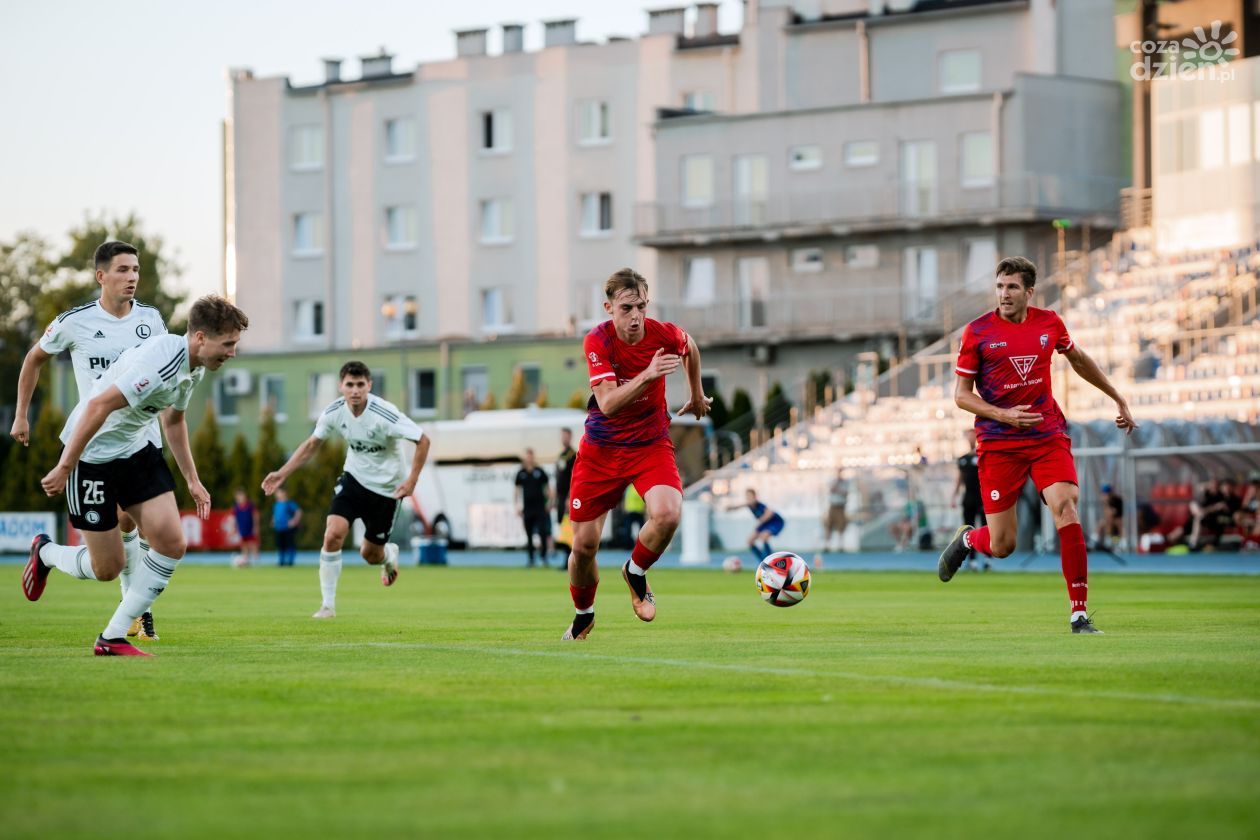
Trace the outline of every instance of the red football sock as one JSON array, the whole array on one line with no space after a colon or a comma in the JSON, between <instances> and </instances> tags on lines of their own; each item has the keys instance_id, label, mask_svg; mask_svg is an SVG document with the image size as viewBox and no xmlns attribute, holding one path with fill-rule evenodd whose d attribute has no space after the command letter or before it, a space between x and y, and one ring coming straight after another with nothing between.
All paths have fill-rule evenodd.
<instances>
[{"instance_id":1,"label":"red football sock","mask_svg":"<svg viewBox=\"0 0 1260 840\"><path fill-rule=\"evenodd\" d=\"M967 532L966 539L969 545L974 549L987 556L993 557L990 544L990 531L987 525Z\"/></svg>"},{"instance_id":2,"label":"red football sock","mask_svg":"<svg viewBox=\"0 0 1260 840\"><path fill-rule=\"evenodd\" d=\"M575 608L579 610L592 609L595 598L598 583L590 586L582 587L571 585L569 586L571 595Z\"/></svg>"},{"instance_id":3,"label":"red football sock","mask_svg":"<svg viewBox=\"0 0 1260 840\"><path fill-rule=\"evenodd\" d=\"M1087 580L1087 570L1088 562L1086 544L1082 527L1079 523L1073 523L1058 529L1062 564L1062 570L1067 586L1072 612L1086 611L1088 587Z\"/></svg>"},{"instance_id":4,"label":"red football sock","mask_svg":"<svg viewBox=\"0 0 1260 840\"><path fill-rule=\"evenodd\" d=\"M636 539L631 558L635 564L646 571L660 558L662 552L654 552L644 546L640 540Z\"/></svg>"}]
</instances>

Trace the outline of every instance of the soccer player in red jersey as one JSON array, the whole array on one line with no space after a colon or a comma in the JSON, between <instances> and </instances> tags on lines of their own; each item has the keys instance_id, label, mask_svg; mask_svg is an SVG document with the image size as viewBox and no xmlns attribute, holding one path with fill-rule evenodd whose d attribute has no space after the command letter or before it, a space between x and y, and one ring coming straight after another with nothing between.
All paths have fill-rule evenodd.
<instances>
[{"instance_id":1,"label":"soccer player in red jersey","mask_svg":"<svg viewBox=\"0 0 1260 840\"><path fill-rule=\"evenodd\" d=\"M665 398L665 377L682 368L690 386L690 398L679 412L704 418L712 401L703 394L699 351L692 339L679 327L647 318L648 286L643 276L628 268L615 272L605 284L605 310L612 316L585 336L584 347L592 389L584 435L573 469L568 508L573 528L572 550L568 565L570 591L577 613L563 640L585 640L594 625L594 598L599 581L596 554L607 513L620 502L627 486L632 483L645 501L647 520L640 531L630 558L622 567L622 576L630 590L632 607L639 620L653 621L656 611L655 600L645 574L668 545L679 523L682 504L681 482L669 433L670 415Z\"/></svg>"},{"instance_id":2,"label":"soccer player in red jersey","mask_svg":"<svg viewBox=\"0 0 1260 840\"><path fill-rule=\"evenodd\" d=\"M959 407L976 415L980 480L987 525L979 529L964 524L940 557L937 574L944 583L954 576L971 549L996 558L1007 557L1015 548L1017 530L1016 501L1029 475L1052 512L1059 535L1062 568L1071 604L1070 626L1073 633L1100 633L1087 615L1087 551L1077 509L1078 483L1065 418L1051 393L1051 358L1054 351L1064 354L1077 374L1115 401L1118 412L1115 425L1129 433L1137 427L1128 406L1096 362L1073 342L1063 322L1053 311L1029 307L1036 281L1036 266L1024 257L1002 259L996 270L996 310L972 321L965 329L956 366L955 402Z\"/></svg>"}]
</instances>

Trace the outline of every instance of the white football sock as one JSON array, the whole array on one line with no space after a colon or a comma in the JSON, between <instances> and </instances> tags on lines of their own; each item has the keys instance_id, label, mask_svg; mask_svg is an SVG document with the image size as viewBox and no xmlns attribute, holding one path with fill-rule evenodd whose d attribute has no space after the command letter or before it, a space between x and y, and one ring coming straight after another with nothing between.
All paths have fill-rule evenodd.
<instances>
[{"instance_id":1,"label":"white football sock","mask_svg":"<svg viewBox=\"0 0 1260 840\"><path fill-rule=\"evenodd\" d=\"M585 609L575 609L576 614L593 614L595 610L593 606L589 608Z\"/></svg>"},{"instance_id":2,"label":"white football sock","mask_svg":"<svg viewBox=\"0 0 1260 840\"><path fill-rule=\"evenodd\" d=\"M40 550L39 555L40 559L46 566L57 569L73 577L88 580L98 580L92 567L90 556L86 546L73 547L60 545L53 543L47 543Z\"/></svg>"},{"instance_id":3,"label":"white football sock","mask_svg":"<svg viewBox=\"0 0 1260 840\"><path fill-rule=\"evenodd\" d=\"M1079 618L1086 618L1088 614L1084 611L1074 611L1071 615L1070 621L1075 621Z\"/></svg>"},{"instance_id":4,"label":"white football sock","mask_svg":"<svg viewBox=\"0 0 1260 840\"><path fill-rule=\"evenodd\" d=\"M320 587L324 606L335 609L335 603L337 587L342 568L342 551L328 552L321 551L320 558Z\"/></svg>"},{"instance_id":5,"label":"white football sock","mask_svg":"<svg viewBox=\"0 0 1260 840\"><path fill-rule=\"evenodd\" d=\"M634 560L630 560L627 567L628 573L645 577L646 569L641 568Z\"/></svg>"},{"instance_id":6,"label":"white football sock","mask_svg":"<svg viewBox=\"0 0 1260 840\"><path fill-rule=\"evenodd\" d=\"M132 573L131 586L101 635L107 639L124 638L134 620L148 610L167 586L181 558L170 558L150 549L141 559Z\"/></svg>"},{"instance_id":7,"label":"white football sock","mask_svg":"<svg viewBox=\"0 0 1260 840\"><path fill-rule=\"evenodd\" d=\"M124 566L119 576L120 590L125 599L131 580L131 575L134 570L142 552L139 536L138 528L129 532L125 531L121 532L123 543L125 561ZM147 545L143 550L147 552Z\"/></svg>"}]
</instances>

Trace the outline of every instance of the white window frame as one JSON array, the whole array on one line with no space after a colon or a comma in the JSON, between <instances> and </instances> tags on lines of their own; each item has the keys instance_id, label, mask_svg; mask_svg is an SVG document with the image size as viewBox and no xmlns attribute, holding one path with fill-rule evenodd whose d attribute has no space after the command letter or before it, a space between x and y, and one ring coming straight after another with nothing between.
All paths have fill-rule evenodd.
<instances>
[{"instance_id":1,"label":"white window frame","mask_svg":"<svg viewBox=\"0 0 1260 840\"><path fill-rule=\"evenodd\" d=\"M959 141L959 175L960 183L963 188L986 188L994 185L996 176L992 133L988 131L963 132ZM978 149L974 153L987 164L986 169L969 171L969 165L971 161L972 147L980 143L987 144L987 148Z\"/></svg>"},{"instance_id":2,"label":"white window frame","mask_svg":"<svg viewBox=\"0 0 1260 840\"><path fill-rule=\"evenodd\" d=\"M337 374L332 372L318 372L309 374L307 385L308 419L317 420L325 409L337 398L338 392Z\"/></svg>"},{"instance_id":3,"label":"white window frame","mask_svg":"<svg viewBox=\"0 0 1260 840\"><path fill-rule=\"evenodd\" d=\"M824 249L819 247L794 248L791 252L791 268L794 273L821 273L825 268L826 263Z\"/></svg>"},{"instance_id":4,"label":"white window frame","mask_svg":"<svg viewBox=\"0 0 1260 840\"><path fill-rule=\"evenodd\" d=\"M381 307L381 311L384 322L384 337L388 340L399 340L417 337L420 331L419 326L419 304L416 295L395 294L386 297ZM409 315L413 321L412 327L408 328L406 323Z\"/></svg>"},{"instance_id":5,"label":"white window frame","mask_svg":"<svg viewBox=\"0 0 1260 840\"><path fill-rule=\"evenodd\" d=\"M386 249L392 251L406 251L415 250L418 245L418 208L414 205L397 205L385 207L385 239Z\"/></svg>"},{"instance_id":6,"label":"white window frame","mask_svg":"<svg viewBox=\"0 0 1260 840\"><path fill-rule=\"evenodd\" d=\"M711 91L700 89L682 92L682 108L700 112L710 112L714 111L715 100L714 95Z\"/></svg>"},{"instance_id":7,"label":"white window frame","mask_svg":"<svg viewBox=\"0 0 1260 840\"><path fill-rule=\"evenodd\" d=\"M710 207L714 204L715 178L715 167L713 155L699 154L697 155L684 155L681 159L681 190L682 206L689 208L697 208ZM701 180L707 180L707 195L691 194L688 189L693 185L690 179L690 174L695 174ZM693 173L692 167L697 167Z\"/></svg>"},{"instance_id":8,"label":"white window frame","mask_svg":"<svg viewBox=\"0 0 1260 840\"><path fill-rule=\"evenodd\" d=\"M584 147L609 145L612 141L611 122L611 107L608 101L595 99L579 100L577 107L577 144Z\"/></svg>"},{"instance_id":9,"label":"white window frame","mask_svg":"<svg viewBox=\"0 0 1260 840\"><path fill-rule=\"evenodd\" d=\"M845 246L845 265L851 269L874 269L879 267L880 255L879 246L873 243L862 243Z\"/></svg>"},{"instance_id":10,"label":"white window frame","mask_svg":"<svg viewBox=\"0 0 1260 840\"><path fill-rule=\"evenodd\" d=\"M707 255L694 255L683 259L683 279L682 288L684 306L709 306L716 300L716 266L714 257Z\"/></svg>"},{"instance_id":11,"label":"white window frame","mask_svg":"<svg viewBox=\"0 0 1260 840\"><path fill-rule=\"evenodd\" d=\"M324 235L323 224L323 213L319 211L303 211L292 214L292 256L301 258L312 257L321 257L324 252L323 239Z\"/></svg>"},{"instance_id":12,"label":"white window frame","mask_svg":"<svg viewBox=\"0 0 1260 840\"><path fill-rule=\"evenodd\" d=\"M823 155L822 146L815 144L804 144L790 147L788 158L789 170L798 172L818 170L823 166Z\"/></svg>"},{"instance_id":13,"label":"white window frame","mask_svg":"<svg viewBox=\"0 0 1260 840\"><path fill-rule=\"evenodd\" d=\"M844 143L844 162L846 167L853 168L861 168L877 166L881 158L879 142L874 140L855 140Z\"/></svg>"},{"instance_id":14,"label":"white window frame","mask_svg":"<svg viewBox=\"0 0 1260 840\"><path fill-rule=\"evenodd\" d=\"M415 119L408 117L396 117L385 120L384 129L384 161L391 164L411 162L415 160Z\"/></svg>"},{"instance_id":15,"label":"white window frame","mask_svg":"<svg viewBox=\"0 0 1260 840\"><path fill-rule=\"evenodd\" d=\"M276 410L273 416L275 421L279 423L287 420L287 411L285 405L286 401L284 392L287 378L282 374L264 374L259 377L260 412L268 407L270 400L268 392L272 384L278 382L280 385L281 397L277 402Z\"/></svg>"},{"instance_id":16,"label":"white window frame","mask_svg":"<svg viewBox=\"0 0 1260 840\"><path fill-rule=\"evenodd\" d=\"M982 53L978 48L943 50L937 55L938 93L949 95L973 93L980 91L983 83ZM948 78L951 73L957 73L961 70L969 71L973 68L968 66L974 59L974 79L968 78L960 80Z\"/></svg>"},{"instance_id":17,"label":"white window frame","mask_svg":"<svg viewBox=\"0 0 1260 840\"><path fill-rule=\"evenodd\" d=\"M215 415L218 422L228 425L235 425L240 421L239 396L226 394L227 378L221 376L216 380L213 390ZM224 406L227 400L231 401L234 413L228 414Z\"/></svg>"},{"instance_id":18,"label":"white window frame","mask_svg":"<svg viewBox=\"0 0 1260 840\"><path fill-rule=\"evenodd\" d=\"M440 396L438 372L437 368L413 368L408 373L410 379L409 386L409 401L408 412L409 416L417 418L436 417L438 412L438 407ZM431 374L433 378L433 405L428 407L420 405L420 376L426 373Z\"/></svg>"},{"instance_id":19,"label":"white window frame","mask_svg":"<svg viewBox=\"0 0 1260 840\"><path fill-rule=\"evenodd\" d=\"M290 170L294 172L312 172L322 170L324 165L324 131L322 125L299 125L291 127L289 138L289 152Z\"/></svg>"},{"instance_id":20,"label":"white window frame","mask_svg":"<svg viewBox=\"0 0 1260 840\"><path fill-rule=\"evenodd\" d=\"M603 238L610 237L614 230L612 194L606 191L584 193L580 194L580 207L579 234L584 238ZM606 220L607 226L603 226Z\"/></svg>"},{"instance_id":21,"label":"white window frame","mask_svg":"<svg viewBox=\"0 0 1260 840\"><path fill-rule=\"evenodd\" d=\"M587 292L586 307L586 317L580 322L580 326L587 329L591 328L609 318L603 307L606 297L604 289L604 280L584 285ZM579 284L579 290L584 287Z\"/></svg>"},{"instance_id":22,"label":"white window frame","mask_svg":"<svg viewBox=\"0 0 1260 840\"><path fill-rule=\"evenodd\" d=\"M486 332L492 332L497 333L513 331L512 315L509 297L506 289L499 287L482 288L479 297L481 320L481 331ZM487 320L487 311L491 300L497 301L496 314L497 318L493 323Z\"/></svg>"},{"instance_id":23,"label":"white window frame","mask_svg":"<svg viewBox=\"0 0 1260 840\"><path fill-rule=\"evenodd\" d=\"M513 243L515 237L514 224L514 209L510 198L493 198L480 201L478 215L480 242L485 245L501 245Z\"/></svg>"},{"instance_id":24,"label":"white window frame","mask_svg":"<svg viewBox=\"0 0 1260 840\"><path fill-rule=\"evenodd\" d=\"M479 112L478 126L479 146L482 155L498 155L510 153L513 148L513 123L511 109L502 107ZM490 144L486 145L486 122L489 118Z\"/></svg>"},{"instance_id":25,"label":"white window frame","mask_svg":"<svg viewBox=\"0 0 1260 840\"><path fill-rule=\"evenodd\" d=\"M294 322L293 341L298 342L322 342L327 334L327 313L323 300L313 299L300 299L294 301ZM319 331L314 330L318 327Z\"/></svg>"}]
</instances>

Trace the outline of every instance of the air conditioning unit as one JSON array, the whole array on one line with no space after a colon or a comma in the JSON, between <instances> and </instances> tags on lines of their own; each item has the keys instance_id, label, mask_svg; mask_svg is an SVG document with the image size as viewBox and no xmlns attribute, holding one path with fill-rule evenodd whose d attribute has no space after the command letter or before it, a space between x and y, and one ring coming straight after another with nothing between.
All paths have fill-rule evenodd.
<instances>
[{"instance_id":1,"label":"air conditioning unit","mask_svg":"<svg viewBox=\"0 0 1260 840\"><path fill-rule=\"evenodd\" d=\"M253 376L249 370L237 369L230 369L224 373L223 380L224 393L234 396L244 396L250 394L253 388Z\"/></svg>"},{"instance_id":2,"label":"air conditioning unit","mask_svg":"<svg viewBox=\"0 0 1260 840\"><path fill-rule=\"evenodd\" d=\"M775 349L773 345L765 344L754 344L747 347L748 358L751 363L755 365L768 365L774 363L775 353Z\"/></svg>"}]
</instances>

